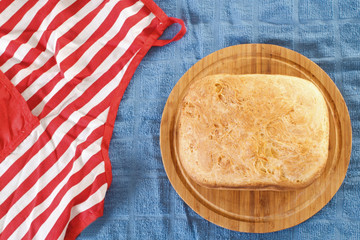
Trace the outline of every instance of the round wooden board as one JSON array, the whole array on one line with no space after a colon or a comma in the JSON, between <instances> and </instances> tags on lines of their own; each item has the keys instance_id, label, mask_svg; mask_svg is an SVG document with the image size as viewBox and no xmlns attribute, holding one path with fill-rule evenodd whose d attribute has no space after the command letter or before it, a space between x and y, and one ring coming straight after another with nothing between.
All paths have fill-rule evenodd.
<instances>
[{"instance_id":1,"label":"round wooden board","mask_svg":"<svg viewBox=\"0 0 360 240\"><path fill-rule=\"evenodd\" d=\"M331 79L322 69L309 59L296 52L279 46L262 44L245 44L225 48L215 52L200 60L185 73L173 89L167 101L162 118L160 132L160 144L163 163L169 179L175 190L186 203L198 214L211 222L228 229L244 232L251 232L260 233L277 231L294 226L308 219L326 205L335 194L344 180L348 166L351 152L351 125L348 110L341 94ZM253 74L257 73L291 75L310 80L321 90L327 102L330 119L330 134L329 155L325 171L314 183L303 189L295 191L255 191L210 189L200 186L191 180L182 170L176 156L174 141L175 131L175 122L180 102L189 83L205 76L219 73L242 74Z\"/></svg>"}]
</instances>

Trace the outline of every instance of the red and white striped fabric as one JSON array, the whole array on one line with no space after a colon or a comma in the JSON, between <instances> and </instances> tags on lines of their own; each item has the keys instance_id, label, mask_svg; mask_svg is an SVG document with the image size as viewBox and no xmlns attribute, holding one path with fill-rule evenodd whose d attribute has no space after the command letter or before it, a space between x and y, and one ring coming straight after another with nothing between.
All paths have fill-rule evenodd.
<instances>
[{"instance_id":1,"label":"red and white striped fabric","mask_svg":"<svg viewBox=\"0 0 360 240\"><path fill-rule=\"evenodd\" d=\"M105 194L111 182L111 167L108 155L108 148L119 103L124 92L138 64L151 46L162 46L171 41L180 39L186 31L182 20L168 17L152 0L130 0L104 1L74 0L24 1L2 0L0 6L0 71L0 111L0 239L74 239L88 225L102 214ZM167 27L174 23L180 23L183 27L172 40L158 40L159 37Z\"/></svg>"}]
</instances>

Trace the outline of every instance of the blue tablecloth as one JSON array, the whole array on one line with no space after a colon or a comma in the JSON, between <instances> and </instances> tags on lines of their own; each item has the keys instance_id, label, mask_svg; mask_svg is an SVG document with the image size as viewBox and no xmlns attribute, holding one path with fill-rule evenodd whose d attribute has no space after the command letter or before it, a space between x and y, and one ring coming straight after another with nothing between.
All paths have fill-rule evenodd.
<instances>
[{"instance_id":1,"label":"blue tablecloth","mask_svg":"<svg viewBox=\"0 0 360 240\"><path fill-rule=\"evenodd\" d=\"M110 147L110 154L113 170L113 181L105 200L104 215L84 230L78 239L313 239L360 239L360 93L360 0L228 0L224 1L202 0L154 0L169 15L185 20L188 32L181 40L160 48L156 47L152 48L138 68L121 102ZM213 52L225 47L243 43L271 43L292 49L312 59L330 75L345 98L351 116L353 133L353 144L351 160L345 181L333 199L317 214L302 224L282 231L266 234L257 234L241 233L221 228L203 219L189 208L176 193L170 183L163 168L159 145L159 129L163 108L173 87L186 70L200 59ZM170 38L179 28L174 26L164 34Z\"/></svg>"}]
</instances>

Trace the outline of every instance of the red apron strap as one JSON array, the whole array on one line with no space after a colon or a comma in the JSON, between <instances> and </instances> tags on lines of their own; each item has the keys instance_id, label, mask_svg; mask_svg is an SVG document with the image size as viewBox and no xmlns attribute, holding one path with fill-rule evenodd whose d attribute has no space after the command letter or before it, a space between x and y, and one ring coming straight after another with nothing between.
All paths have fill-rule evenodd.
<instances>
[{"instance_id":1,"label":"red apron strap","mask_svg":"<svg viewBox=\"0 0 360 240\"><path fill-rule=\"evenodd\" d=\"M178 41L179 40L183 37L186 32L186 28L184 23L183 20L177 18L171 17L169 17L169 26L173 24L177 23L181 25L181 28L179 32L171 39L159 39L154 42L153 46L163 46L174 41Z\"/></svg>"}]
</instances>

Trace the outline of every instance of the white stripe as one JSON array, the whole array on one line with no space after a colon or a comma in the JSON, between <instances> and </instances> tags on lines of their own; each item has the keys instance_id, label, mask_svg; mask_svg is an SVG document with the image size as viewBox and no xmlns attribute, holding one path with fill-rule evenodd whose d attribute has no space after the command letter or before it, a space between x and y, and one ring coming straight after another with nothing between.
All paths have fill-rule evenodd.
<instances>
[{"instance_id":1,"label":"white stripe","mask_svg":"<svg viewBox=\"0 0 360 240\"><path fill-rule=\"evenodd\" d=\"M108 41L116 35L120 30L123 25L124 21L130 16L134 15L140 10L143 5L141 2L137 2L137 3L121 12L117 20L108 32L90 47L79 59L75 64L64 73L65 78L59 81L52 90L31 112L35 115L39 115L43 109L45 104L61 89L70 81L80 72L86 67L89 62L99 50L103 47L104 43ZM104 72L109 69L115 60L108 56L101 65L97 67L97 68L92 75L96 76ZM67 47L62 49L59 53L57 57L57 61L60 62L64 60L67 55L61 56L64 49L70 49L68 53L77 50L72 47ZM133 32L130 30L126 37L130 38L131 43L139 33ZM119 53L124 53L126 49L120 49ZM136 25L131 29L135 29ZM115 54L111 53L110 56Z\"/></svg>"},{"instance_id":2,"label":"white stripe","mask_svg":"<svg viewBox=\"0 0 360 240\"><path fill-rule=\"evenodd\" d=\"M77 87L77 89L75 89L56 107L42 120L40 125L32 131L30 135L8 156L0 163L0 177L5 173L7 169L31 147L37 140L44 131L46 127L58 114L64 106L65 104L69 104L78 98L78 89L80 89L84 92L95 82L102 73L93 74L82 81ZM131 59L117 75L114 79L116 80L115 85L112 80L108 85L113 83L115 88L118 85L120 80L127 69L128 66L132 59ZM97 69L102 69L105 73L111 66L103 66L106 61ZM113 89L111 89L106 93L105 91L104 96L106 96ZM148 24L150 23L154 16L151 13L151 19ZM119 56L117 55L112 58L119 58ZM103 96L99 96L99 94L96 95L102 99ZM125 49L121 47L119 50ZM83 108L88 105L90 104L86 104ZM111 53L109 57L113 56ZM95 96L92 100L96 99ZM144 29L147 26L143 26Z\"/></svg>"},{"instance_id":3,"label":"white stripe","mask_svg":"<svg viewBox=\"0 0 360 240\"><path fill-rule=\"evenodd\" d=\"M107 9L109 8L113 9L118 1L111 1L111 2L107 4L112 4L108 6L100 11L96 16L84 29L73 41L66 46L59 50L59 51L56 57L57 58L57 62L61 62L77 49L80 46L84 43L91 40L90 38L93 33L103 24L106 19L106 18L111 10ZM120 11L119 18L123 16L128 16L128 12L131 11L132 7L137 5L139 3L135 3L135 4L124 9L122 9L121 13ZM113 31L114 26L112 26L110 30L107 31L109 32ZM114 25L119 24L116 21Z\"/></svg>"},{"instance_id":4,"label":"white stripe","mask_svg":"<svg viewBox=\"0 0 360 240\"><path fill-rule=\"evenodd\" d=\"M96 69L93 74L89 78L97 77L97 78L103 73L107 71L126 51L131 45L135 39L141 32L151 22L155 15L150 14L135 25L129 31L123 40L119 44L120 47L116 48ZM33 114L38 116L41 112L46 104L65 84L71 80L71 76L67 75L68 79L62 79L52 90L32 111ZM82 92L80 87L76 87ZM81 81L87 81L86 78Z\"/></svg>"},{"instance_id":5,"label":"white stripe","mask_svg":"<svg viewBox=\"0 0 360 240\"><path fill-rule=\"evenodd\" d=\"M43 19L42 20L41 24L39 27L30 38L27 43L23 43L15 52L13 57L8 59L6 63L1 66L2 71L5 72L15 65L16 64L22 61L22 60L31 49L36 47L41 37L44 33L46 30L48 26L57 15L62 11L75 2L75 0L71 0L73 1L63 1L65 2L60 1L56 4L48 15Z\"/></svg>"},{"instance_id":6,"label":"white stripe","mask_svg":"<svg viewBox=\"0 0 360 240\"><path fill-rule=\"evenodd\" d=\"M48 83L50 79L54 78L58 73L59 75L60 70L58 66L59 65L54 65L50 70L42 74L32 83L30 87L26 88L21 94L26 101L28 101L34 94Z\"/></svg>"},{"instance_id":7,"label":"white stripe","mask_svg":"<svg viewBox=\"0 0 360 240\"><path fill-rule=\"evenodd\" d=\"M59 141L62 137L79 119L83 115L79 112L88 112L94 106L98 103L110 92L117 87L119 83L131 60L130 60L126 66L119 72L117 76L113 79L89 102L81 109L73 114L71 116L70 120L61 125L56 131L54 135L53 141L49 146L53 148L56 147ZM19 157L30 147L32 143L37 141L26 141L30 138L30 136L17 148L22 148L21 151L15 151L0 164L6 168L0 167L0 171L5 172L1 169L7 169L6 165L10 166L12 162L17 159L16 156ZM21 176L29 172L31 173L39 164L42 160L37 158L37 161L33 161L34 158L32 158L21 172L15 178L20 185L24 178ZM46 126L57 116L60 111L62 106L58 106L47 117L42 120L42 124ZM80 96L76 96L79 90L75 89L73 91L74 93L67 96L62 103L70 104L74 98L76 99ZM45 147L40 150L41 154L36 154L40 157L43 158L47 157L49 152L53 152ZM93 84L92 82L84 81L83 82L78 85L86 89ZM44 131L44 127L39 127L40 129L32 134L31 135L34 140L34 135L38 136ZM145 27L150 23L154 16L151 16L149 21ZM141 32L143 28L141 28L135 36L136 36ZM96 81L97 78L93 79L92 80L90 76L89 80ZM24 148L20 147L24 144Z\"/></svg>"},{"instance_id":8,"label":"white stripe","mask_svg":"<svg viewBox=\"0 0 360 240\"><path fill-rule=\"evenodd\" d=\"M6 36L2 36L8 41L4 41L8 43L12 40L14 40L23 33L23 31L27 28L31 21L39 10L48 2L46 1L38 1L35 5L24 14L21 19L14 27ZM0 53L2 54L5 50L8 45L9 44L2 44L4 43L0 44Z\"/></svg>"},{"instance_id":9,"label":"white stripe","mask_svg":"<svg viewBox=\"0 0 360 240\"><path fill-rule=\"evenodd\" d=\"M90 196L89 197L88 199L81 203L74 206L73 207L71 210L71 214L69 220L69 222L73 219L79 214L89 209L95 205L99 203L104 200L104 193L106 192L107 188L107 184L104 184L103 186L98 189L95 193Z\"/></svg>"},{"instance_id":10,"label":"white stripe","mask_svg":"<svg viewBox=\"0 0 360 240\"><path fill-rule=\"evenodd\" d=\"M97 8L101 3L101 1L91 1L88 3L74 15L68 19L60 26L52 32L47 43L46 50L40 54L34 62L30 66L19 71L11 80L15 86L23 79L33 72L33 71L38 69L44 65L50 58L54 56L54 50L56 45L57 39L67 32L82 18L90 12ZM50 52L50 48L52 49Z\"/></svg>"},{"instance_id":11,"label":"white stripe","mask_svg":"<svg viewBox=\"0 0 360 240\"><path fill-rule=\"evenodd\" d=\"M69 220L66 225L66 226L62 232L58 239L64 239L65 235L69 222L79 214L87 210L104 200L105 194L107 190L107 184L105 184L102 186L93 194L85 201L75 206L71 209L71 214Z\"/></svg>"},{"instance_id":12,"label":"white stripe","mask_svg":"<svg viewBox=\"0 0 360 240\"><path fill-rule=\"evenodd\" d=\"M79 119L83 116L82 111L79 110L74 112L70 117L68 121L66 121L54 132L52 140L47 143L43 148L32 157L29 161L21 170L4 188L0 197L0 203L4 202L17 187L38 167L41 162L45 159L53 152L64 137L71 128L77 123ZM78 138L73 141L70 146L73 148L72 151L74 151L75 147L79 140L84 141L88 135L90 135L93 130L94 129L104 124L107 117L107 111L105 111L106 114L100 115L99 118L95 119L89 123L89 126L84 129L78 137ZM89 108L85 110L90 110ZM90 106L94 107L95 105Z\"/></svg>"},{"instance_id":13,"label":"white stripe","mask_svg":"<svg viewBox=\"0 0 360 240\"><path fill-rule=\"evenodd\" d=\"M143 3L139 1L132 6L127 8L123 11L121 13L118 17L115 22L110 29L106 33L87 49L85 53L81 56L75 64L67 70L66 70L64 74L66 79L71 79L84 69L89 61L89 59L92 59L97 52L103 48L107 41L108 41L117 35L123 26L125 21L130 17L138 13L141 8L143 7ZM65 59L62 55L62 50L67 51L69 48L63 48L59 53L57 57L57 61L61 62ZM73 45L70 48L72 52L77 47ZM79 43L77 45L81 45L84 43Z\"/></svg>"},{"instance_id":14,"label":"white stripe","mask_svg":"<svg viewBox=\"0 0 360 240\"><path fill-rule=\"evenodd\" d=\"M76 196L93 183L95 178L99 175L105 171L105 167L104 162L101 162L87 175L77 184L70 188L62 198L59 204L58 205L46 220L41 226L38 231L36 235L32 238L35 239L45 239L45 237L54 225L56 221L60 215L64 210L70 201ZM9 239L19 239L17 238L12 238L12 237Z\"/></svg>"},{"instance_id":15,"label":"white stripe","mask_svg":"<svg viewBox=\"0 0 360 240\"><path fill-rule=\"evenodd\" d=\"M104 162L100 162L98 166L94 168L92 172L91 172L83 178L79 184L75 185L70 189L68 191L63 197L58 205L51 214L41 226L38 231L34 237L34 239L44 239L56 222L56 221L71 200L89 186L93 184L96 177L105 171L105 167ZM107 187L107 183L103 184Z\"/></svg>"},{"instance_id":16,"label":"white stripe","mask_svg":"<svg viewBox=\"0 0 360 240\"><path fill-rule=\"evenodd\" d=\"M13 1L0 15L0 26L1 26L7 22L21 7L27 3L27 1Z\"/></svg>"},{"instance_id":17,"label":"white stripe","mask_svg":"<svg viewBox=\"0 0 360 240\"><path fill-rule=\"evenodd\" d=\"M28 151L39 138L51 121L58 116L59 112L62 110L59 108L64 106L58 106L52 110L48 116L44 118L40 121L40 125L34 129L28 137L8 156L0 163L0 178L11 165L27 151ZM76 118L80 118L79 112L83 113L88 111L104 99L104 96L107 96L113 89L107 88L108 92L100 96L99 93L92 98L91 101L86 104L80 109L69 117L70 126L68 122L64 122L55 132L53 135L58 139L60 135L59 134L63 131L62 135L74 125L75 125L77 121ZM67 103L69 104L73 101L82 96L75 96L79 90L75 89L63 100L63 104ZM127 68L130 61L118 74L115 78L116 82L114 85L114 80L107 84L115 87L119 82ZM85 90L90 87L97 78L93 78L89 77L87 81L82 82L77 86ZM47 150L44 150L46 155L46 151L50 151L51 149ZM54 149L52 147L52 152ZM49 155L43 156L45 157Z\"/></svg>"},{"instance_id":18,"label":"white stripe","mask_svg":"<svg viewBox=\"0 0 360 240\"><path fill-rule=\"evenodd\" d=\"M93 55L97 52L96 49L102 47L101 45L97 44L96 48L92 46L87 52L85 60L83 56L80 60L85 62L81 65L78 60L77 66L79 67L78 71L76 74L82 70L86 66L88 62L92 57L90 54ZM107 34L98 40L97 43L102 43L108 41L111 37L115 36L118 31L123 24L120 21L120 26L117 21L109 31L112 34ZM72 47L65 47L60 50L58 54L57 61L59 62L63 60L74 51L78 48ZM31 93L34 94L44 85L46 85L39 80L37 80L28 88L27 95L28 99L32 96ZM78 37L75 41L77 41L79 45L87 41L87 39L91 34L90 30L93 31L95 30L87 27ZM131 10L131 6L122 11L118 19L124 18L130 16L129 13ZM67 81L60 81L55 87L54 91L56 91L65 85ZM58 64L48 71L55 71L54 67L60 71ZM133 5L136 9L139 5L143 5L142 3ZM63 51L69 48L73 51ZM40 112L35 113L37 111L34 111L35 114L36 115L40 113ZM51 98L51 95L45 100ZM93 74L96 75L96 73Z\"/></svg>"},{"instance_id":19,"label":"white stripe","mask_svg":"<svg viewBox=\"0 0 360 240\"><path fill-rule=\"evenodd\" d=\"M51 152L56 148L60 141L69 130L73 126L78 122L81 117L89 111L96 105L101 102L104 98L106 96L116 88L120 82L132 59L131 59L121 71L100 91L83 107L71 115L68 120L59 127L53 135L52 141L48 142L39 152L35 154L20 172L5 187L2 192L9 193L5 195L1 195L0 199L6 199L9 194L26 179ZM54 119L63 108L71 102L79 97L78 92L82 93L92 85L98 78L98 76L91 76L77 86L80 88L75 89L63 100L61 105L57 107L46 117L41 121L41 125L31 134L32 141L27 141L29 137L19 145L17 150L16 150L0 164L0 172L4 173L7 168L6 165L10 166L19 157L37 141L39 135L45 130L44 126L48 126L50 122ZM16 216L18 212L22 210L22 207L26 204L25 200L31 201L35 197L34 194L42 189L46 186L45 179L49 182L48 176L56 176L56 170L54 174L54 165L50 170L43 175L28 193L21 198L10 210L4 220L6 222L5 227L11 220L8 216ZM129 47L137 35L150 23L154 17L152 14L142 21L143 27L141 24L133 26L131 30L133 34L132 39L127 36L120 48L123 52ZM123 54L113 53L106 60L113 58L112 65ZM66 152L59 160L67 158L66 154L71 153L71 149L75 155L75 149L70 146ZM33 211L30 219L35 219L34 214L41 214L41 210L37 209ZM46 221L55 221L58 214L54 212L50 215L53 216L53 220L49 219ZM60 212L67 205L60 204L57 208ZM81 134L87 131L92 131L93 127L89 126ZM106 118L99 122L104 125ZM136 31L132 31L135 27L140 27ZM93 182L91 181L86 184L90 185ZM41 230L37 233L44 234ZM102 166L102 172L104 172L104 166ZM42 228L47 225L45 223Z\"/></svg>"},{"instance_id":20,"label":"white stripe","mask_svg":"<svg viewBox=\"0 0 360 240\"><path fill-rule=\"evenodd\" d=\"M66 165L75 155L76 147L80 144L84 142L87 138L93 131L95 129L103 124L107 117L109 108L107 108L104 112L99 115L98 118L91 121L86 129L80 133L77 139L73 141L64 153L57 161L44 175L40 177L34 185L11 207L6 216L0 219L0 229L3 229L3 226L8 224L22 209L23 206L25 206L35 198L38 192L42 190ZM7 186L7 188L16 187L18 181L11 181ZM0 196L1 200L0 201L2 202L10 195L6 192ZM22 177L28 177L26 171ZM98 144L100 149L101 140ZM24 181L21 178L20 181Z\"/></svg>"},{"instance_id":21,"label":"white stripe","mask_svg":"<svg viewBox=\"0 0 360 240\"><path fill-rule=\"evenodd\" d=\"M70 177L82 169L83 166L87 163L90 158L101 150L101 145L102 137L90 145L85 149L83 151L79 157L74 163L70 172L66 176L56 187L48 197L40 204L32 209L31 213L23 222L13 233L12 236L16 237L19 239L27 232L32 221L35 219L50 206L54 199L68 181ZM65 164L59 168L62 168L55 174L58 174L65 166ZM15 217L19 211L9 215ZM28 203L25 203L21 206L27 206ZM9 211L8 215L11 213ZM10 222L7 220L6 218L7 222ZM55 175L51 176L54 177Z\"/></svg>"},{"instance_id":22,"label":"white stripe","mask_svg":"<svg viewBox=\"0 0 360 240\"><path fill-rule=\"evenodd\" d=\"M42 149L33 156L16 176L6 185L2 191L5 193L0 195L0 204L27 178L50 153L54 151L61 140L74 125L78 122L80 118L88 113L92 108L100 103L104 98L106 96L113 91L120 82L120 80L128 67L130 60L127 64L118 74L118 75L103 88L86 104L80 109L71 114L67 121L66 121L54 132L53 137ZM34 139L31 133L30 135L14 150L0 165L0 171L1 175L9 168L11 164L15 162L18 158L22 156L24 152L39 138ZM59 106L48 115L48 116L41 120L40 124L36 129L40 128L43 132L52 120L57 117L60 111ZM68 104L82 96L76 96L78 89L73 89L74 94L70 94L71 97L68 96L62 101ZM85 80L83 83L89 87L93 83ZM38 136L39 132L38 130L32 131Z\"/></svg>"}]
</instances>

